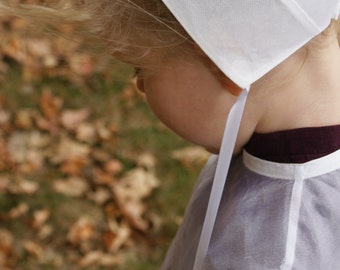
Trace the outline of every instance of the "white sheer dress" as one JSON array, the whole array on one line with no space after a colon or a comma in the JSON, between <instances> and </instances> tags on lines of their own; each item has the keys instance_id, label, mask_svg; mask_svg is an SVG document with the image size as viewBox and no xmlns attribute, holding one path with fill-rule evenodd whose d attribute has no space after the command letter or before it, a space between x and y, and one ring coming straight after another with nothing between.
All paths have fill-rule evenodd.
<instances>
[{"instance_id":1,"label":"white sheer dress","mask_svg":"<svg viewBox=\"0 0 340 270\"><path fill-rule=\"evenodd\" d=\"M298 270L333 270L340 269L340 149L329 154L303 163L279 163L258 158L244 151L242 155L234 158L229 173L227 182L224 190L207 256L204 263L204 270L272 270L276 269L285 270L291 269ZM212 156L201 173L192 195L182 223L172 244L161 269L166 270L190 270L192 267L210 192L213 175L215 170L217 157Z\"/></svg>"}]
</instances>

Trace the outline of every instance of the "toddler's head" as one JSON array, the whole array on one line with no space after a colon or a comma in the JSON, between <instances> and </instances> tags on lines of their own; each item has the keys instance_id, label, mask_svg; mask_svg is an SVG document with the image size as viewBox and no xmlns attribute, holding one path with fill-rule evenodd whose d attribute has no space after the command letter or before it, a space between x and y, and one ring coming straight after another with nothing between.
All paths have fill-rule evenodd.
<instances>
[{"instance_id":1,"label":"toddler's head","mask_svg":"<svg viewBox=\"0 0 340 270\"><path fill-rule=\"evenodd\" d=\"M77 22L82 21L86 28L97 40L106 44L107 52L119 60L128 63L142 71L137 80L140 90L145 91L149 103L154 112L163 122L180 135L188 140L201 145L214 152L218 152L226 118L238 92L239 88L225 76L193 40L183 27L164 4L162 0L56 0L61 11L52 13L51 16L60 16L62 23L68 11L77 11L67 20ZM307 51L315 50L335 36L338 30L337 22L333 21L327 30L305 45ZM209 27L209 20L201 24ZM39 10L43 14L49 10ZM256 44L251 44L256 52ZM222 52L228 55L228 50Z\"/></svg>"}]
</instances>

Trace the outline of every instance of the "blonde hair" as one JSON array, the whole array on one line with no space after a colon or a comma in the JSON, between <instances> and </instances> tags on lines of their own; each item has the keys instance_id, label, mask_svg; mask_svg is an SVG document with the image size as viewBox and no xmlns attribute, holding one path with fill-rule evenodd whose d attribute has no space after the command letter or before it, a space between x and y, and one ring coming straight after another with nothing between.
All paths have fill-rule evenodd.
<instances>
[{"instance_id":1,"label":"blonde hair","mask_svg":"<svg viewBox=\"0 0 340 270\"><path fill-rule=\"evenodd\" d=\"M0 4L0 9L7 13L27 18L31 18L33 22L43 25L58 26L58 24L73 24L79 26L79 35L86 36L96 48L99 44L105 45L105 52L124 62L139 66L143 66L148 65L147 60L157 55L162 57L176 53L182 52L189 53L188 45L193 43L190 37L180 24L166 7L160 0L51 0L35 0L41 4L29 5L18 5L10 7L6 4Z\"/></svg>"},{"instance_id":2,"label":"blonde hair","mask_svg":"<svg viewBox=\"0 0 340 270\"><path fill-rule=\"evenodd\" d=\"M87 12L91 13L92 21L91 28L106 42L111 53L125 62L132 63L140 61L143 62L143 59L159 53L163 54L170 54L174 52L178 53L179 48L184 49L191 40L189 36L175 18L160 0L107 0L95 1L91 0Z\"/></svg>"}]
</instances>

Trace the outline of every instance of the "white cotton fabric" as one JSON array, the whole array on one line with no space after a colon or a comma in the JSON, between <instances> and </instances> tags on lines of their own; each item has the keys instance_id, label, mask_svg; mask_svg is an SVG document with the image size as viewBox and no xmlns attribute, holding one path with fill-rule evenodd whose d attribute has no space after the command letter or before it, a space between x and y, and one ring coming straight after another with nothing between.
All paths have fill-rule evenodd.
<instances>
[{"instance_id":1,"label":"white cotton fabric","mask_svg":"<svg viewBox=\"0 0 340 270\"><path fill-rule=\"evenodd\" d=\"M202 269L209 270L329 270L340 269L340 236L339 232L340 220L340 213L338 209L340 202L340 150L327 156L301 164L284 164L267 161L257 158L245 152L233 160L222 198L208 251L203 263ZM182 223L170 248L161 270L185 270L192 269L210 192L217 161L217 156L212 156L203 170L196 185Z\"/></svg>"},{"instance_id":2,"label":"white cotton fabric","mask_svg":"<svg viewBox=\"0 0 340 270\"><path fill-rule=\"evenodd\" d=\"M196 42L218 67L233 81L243 88L247 87L264 75L328 26L331 18L335 17L338 9L339 0L208 0L162 0Z\"/></svg>"}]
</instances>

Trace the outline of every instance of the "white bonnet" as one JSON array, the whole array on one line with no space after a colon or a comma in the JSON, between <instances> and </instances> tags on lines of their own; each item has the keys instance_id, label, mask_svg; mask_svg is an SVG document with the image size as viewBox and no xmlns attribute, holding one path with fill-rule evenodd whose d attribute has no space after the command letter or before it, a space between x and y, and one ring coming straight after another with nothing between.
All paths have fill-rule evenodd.
<instances>
[{"instance_id":1,"label":"white bonnet","mask_svg":"<svg viewBox=\"0 0 340 270\"><path fill-rule=\"evenodd\" d=\"M241 87L247 87L281 62L315 36L321 32L329 25L331 18L338 17L340 0L163 0L163 1L189 34L218 67L232 80Z\"/></svg>"}]
</instances>

